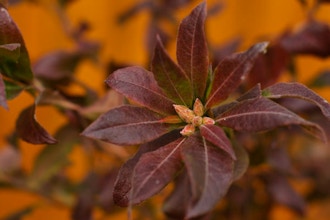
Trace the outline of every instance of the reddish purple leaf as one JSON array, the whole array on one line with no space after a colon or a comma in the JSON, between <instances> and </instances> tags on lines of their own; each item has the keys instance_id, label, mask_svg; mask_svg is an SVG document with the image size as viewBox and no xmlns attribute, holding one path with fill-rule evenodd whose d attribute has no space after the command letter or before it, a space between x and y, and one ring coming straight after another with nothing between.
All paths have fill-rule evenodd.
<instances>
[{"instance_id":1,"label":"reddish purple leaf","mask_svg":"<svg viewBox=\"0 0 330 220\"><path fill-rule=\"evenodd\" d=\"M25 141L34 144L54 144L57 142L40 124L36 121L35 112L35 105L32 105L21 112L16 122L16 129L19 136L21 138Z\"/></svg>"},{"instance_id":2,"label":"reddish purple leaf","mask_svg":"<svg viewBox=\"0 0 330 220\"><path fill-rule=\"evenodd\" d=\"M227 98L241 83L244 79L246 75L252 68L256 59L261 52L264 52L268 44L269 43L263 42L265 43L259 43L253 46L248 50L244 52L234 54L228 57L223 59L221 63L217 66L214 72L214 78L211 91L208 97L205 105L207 108L211 108Z\"/></svg>"},{"instance_id":3,"label":"reddish purple leaf","mask_svg":"<svg viewBox=\"0 0 330 220\"><path fill-rule=\"evenodd\" d=\"M16 54L6 57L8 59L1 60L0 67L0 71L3 75L15 80L28 84L33 79L33 75L30 66L30 61L28 53L26 48L24 42L23 38L17 26L11 17L9 13L5 7L0 3L0 45L6 45L7 49L11 49L7 46L11 47ZM16 59L19 54L18 60L13 60L14 56ZM19 44L20 46L19 50L16 49Z\"/></svg>"},{"instance_id":4,"label":"reddish purple leaf","mask_svg":"<svg viewBox=\"0 0 330 220\"><path fill-rule=\"evenodd\" d=\"M244 174L248 168L249 164L249 156L245 149L240 145L239 145L234 142L234 144L232 145L237 159L235 161L233 175L234 175L233 180L234 181L240 179Z\"/></svg>"},{"instance_id":5,"label":"reddish purple leaf","mask_svg":"<svg viewBox=\"0 0 330 220\"><path fill-rule=\"evenodd\" d=\"M236 158L235 153L233 149L230 141L223 130L223 129L215 125L202 125L201 127L200 125L200 130L201 134L205 139L209 141L216 146L223 150L227 153L232 157L232 159L236 160Z\"/></svg>"},{"instance_id":6,"label":"reddish purple leaf","mask_svg":"<svg viewBox=\"0 0 330 220\"><path fill-rule=\"evenodd\" d=\"M148 108L160 113L169 114L176 114L173 106L173 101L166 97L164 93L158 85L152 73L140 67L127 67L116 71L107 78L106 83L111 87L128 98Z\"/></svg>"},{"instance_id":7,"label":"reddish purple leaf","mask_svg":"<svg viewBox=\"0 0 330 220\"><path fill-rule=\"evenodd\" d=\"M330 105L327 100L324 99L304 85L299 83L278 83L276 84L271 86L263 90L263 94L265 97L273 99L289 97L294 98L298 98L312 103L318 106L324 115L329 119L330 119Z\"/></svg>"},{"instance_id":8,"label":"reddish purple leaf","mask_svg":"<svg viewBox=\"0 0 330 220\"><path fill-rule=\"evenodd\" d=\"M255 62L255 63L249 75L248 80L248 84L252 86L259 82L262 86L264 88L273 84L277 82L281 74L287 67L289 63L290 59L289 53L277 42L268 47L266 55L259 55Z\"/></svg>"},{"instance_id":9,"label":"reddish purple leaf","mask_svg":"<svg viewBox=\"0 0 330 220\"><path fill-rule=\"evenodd\" d=\"M83 135L89 137L98 139L112 143L122 145L132 145L144 143L153 140L170 131L170 126L162 122L163 116L144 108L126 105L128 106L121 106L113 109L103 114L88 127L84 130Z\"/></svg>"},{"instance_id":10,"label":"reddish purple leaf","mask_svg":"<svg viewBox=\"0 0 330 220\"><path fill-rule=\"evenodd\" d=\"M139 203L149 198L157 193L169 183L181 169L182 165L181 159L180 152L181 147L185 140L185 138L181 138L177 140L159 148L156 150L151 152L145 153L141 156L138 162L135 166L133 175L132 180L132 187L129 193L130 204L134 205Z\"/></svg>"},{"instance_id":11,"label":"reddish purple leaf","mask_svg":"<svg viewBox=\"0 0 330 220\"><path fill-rule=\"evenodd\" d=\"M175 101L175 103L180 104L187 106L192 106L193 93L189 79L180 67L176 65L174 61L170 57L165 50L158 36L152 63L152 67L151 69L159 85L164 91L168 97Z\"/></svg>"},{"instance_id":12,"label":"reddish purple leaf","mask_svg":"<svg viewBox=\"0 0 330 220\"><path fill-rule=\"evenodd\" d=\"M206 2L203 2L196 7L181 23L179 28L177 40L177 59L179 64L190 78L195 95L203 101L208 75L208 64L209 66L208 49L206 39L204 31L204 25L206 17Z\"/></svg>"},{"instance_id":13,"label":"reddish purple leaf","mask_svg":"<svg viewBox=\"0 0 330 220\"><path fill-rule=\"evenodd\" d=\"M281 39L281 43L285 49L289 52L293 54L308 54L318 56L324 58L330 56L330 28L328 24L316 21L315 20L311 20L303 26L300 30L295 33L285 36Z\"/></svg>"},{"instance_id":14,"label":"reddish purple leaf","mask_svg":"<svg viewBox=\"0 0 330 220\"><path fill-rule=\"evenodd\" d=\"M4 107L7 111L8 109L8 108L6 96L5 85L3 79L2 81L2 76L0 73L0 106Z\"/></svg>"},{"instance_id":15,"label":"reddish purple leaf","mask_svg":"<svg viewBox=\"0 0 330 220\"><path fill-rule=\"evenodd\" d=\"M306 128L316 136L325 141L326 139L324 132L317 124L307 121L287 109L272 101L266 98L262 97L260 98L252 99L241 102L224 113L217 117L216 122L223 126L229 127L239 131L255 132L269 130L281 126L296 125L300 125Z\"/></svg>"},{"instance_id":16,"label":"reddish purple leaf","mask_svg":"<svg viewBox=\"0 0 330 220\"><path fill-rule=\"evenodd\" d=\"M145 153L154 151L172 142L183 136L177 131L172 132L168 133L157 139L151 142L149 142L140 146L138 152L122 166L120 170L116 180L113 194L113 198L115 203L120 206L129 206L129 192L132 187L132 178L135 165L137 164L141 156Z\"/></svg>"},{"instance_id":17,"label":"reddish purple leaf","mask_svg":"<svg viewBox=\"0 0 330 220\"><path fill-rule=\"evenodd\" d=\"M219 115L223 113L239 103L245 100L257 98L261 97L261 89L260 84L257 84L257 85L245 93L241 96L235 101L222 105L219 106L212 109L212 112L215 118Z\"/></svg>"},{"instance_id":18,"label":"reddish purple leaf","mask_svg":"<svg viewBox=\"0 0 330 220\"><path fill-rule=\"evenodd\" d=\"M83 57L81 53L75 51L73 52L68 52L60 50L59 51L55 51L44 56L35 63L33 69L35 76L41 79L49 81L61 82L65 82L71 79L75 69Z\"/></svg>"},{"instance_id":19,"label":"reddish purple leaf","mask_svg":"<svg viewBox=\"0 0 330 220\"><path fill-rule=\"evenodd\" d=\"M176 178L176 179L174 188L170 195L167 197L164 203L163 210L166 215L170 219L184 219L186 213L190 202L192 198L191 189L188 175L186 169Z\"/></svg>"},{"instance_id":20,"label":"reddish purple leaf","mask_svg":"<svg viewBox=\"0 0 330 220\"><path fill-rule=\"evenodd\" d=\"M182 157L189 175L191 184L193 197L187 213L186 218L191 218L199 216L209 212L226 193L233 179L234 161L225 153L205 140L205 139L197 135L193 135L188 137L181 149L182 149Z\"/></svg>"}]
</instances>

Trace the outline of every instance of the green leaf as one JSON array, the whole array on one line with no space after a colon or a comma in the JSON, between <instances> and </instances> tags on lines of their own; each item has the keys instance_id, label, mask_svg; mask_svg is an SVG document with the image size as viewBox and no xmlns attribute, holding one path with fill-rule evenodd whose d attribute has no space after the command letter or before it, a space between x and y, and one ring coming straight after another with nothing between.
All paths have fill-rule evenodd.
<instances>
[{"instance_id":1,"label":"green leaf","mask_svg":"<svg viewBox=\"0 0 330 220\"><path fill-rule=\"evenodd\" d=\"M18 60L20 56L20 44L18 43L10 43L12 44L8 44L0 45L0 61L5 61L5 60L14 62L18 61Z\"/></svg>"},{"instance_id":2,"label":"green leaf","mask_svg":"<svg viewBox=\"0 0 330 220\"><path fill-rule=\"evenodd\" d=\"M25 85L19 82L4 78L3 80L5 85L5 89L6 99L9 100L13 99L19 95L26 87Z\"/></svg>"}]
</instances>

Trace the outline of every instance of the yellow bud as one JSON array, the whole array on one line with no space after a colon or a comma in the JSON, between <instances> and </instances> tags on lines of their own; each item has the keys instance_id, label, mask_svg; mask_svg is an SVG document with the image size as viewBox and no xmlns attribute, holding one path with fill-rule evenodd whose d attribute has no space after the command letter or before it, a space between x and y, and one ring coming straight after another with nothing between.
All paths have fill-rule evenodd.
<instances>
[{"instance_id":1,"label":"yellow bud","mask_svg":"<svg viewBox=\"0 0 330 220\"><path fill-rule=\"evenodd\" d=\"M191 125L193 124L188 124L179 132L184 136L189 136L195 132L195 126Z\"/></svg>"},{"instance_id":2,"label":"yellow bud","mask_svg":"<svg viewBox=\"0 0 330 220\"><path fill-rule=\"evenodd\" d=\"M173 105L175 109L175 110L180 118L187 123L192 123L193 119L195 116L194 112L190 109L185 106L181 105Z\"/></svg>"},{"instance_id":3,"label":"yellow bud","mask_svg":"<svg viewBox=\"0 0 330 220\"><path fill-rule=\"evenodd\" d=\"M209 117L203 117L203 122L201 122L205 125L211 125L215 124L215 123L214 119L213 119Z\"/></svg>"},{"instance_id":4,"label":"yellow bud","mask_svg":"<svg viewBox=\"0 0 330 220\"><path fill-rule=\"evenodd\" d=\"M198 116L195 116L193 120L192 125L194 125L196 127L200 126L203 122L203 121L202 117Z\"/></svg>"},{"instance_id":5,"label":"yellow bud","mask_svg":"<svg viewBox=\"0 0 330 220\"><path fill-rule=\"evenodd\" d=\"M197 98L195 101L193 108L193 113L194 111L195 115L199 116L203 116L204 112L204 107L201 101Z\"/></svg>"}]
</instances>

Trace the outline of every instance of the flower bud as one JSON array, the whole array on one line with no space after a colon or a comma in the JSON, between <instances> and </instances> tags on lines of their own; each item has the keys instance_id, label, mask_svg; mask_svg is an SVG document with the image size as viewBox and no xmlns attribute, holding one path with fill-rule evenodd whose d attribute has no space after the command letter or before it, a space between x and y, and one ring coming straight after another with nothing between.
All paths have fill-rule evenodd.
<instances>
[{"instance_id":1,"label":"flower bud","mask_svg":"<svg viewBox=\"0 0 330 220\"><path fill-rule=\"evenodd\" d=\"M175 109L175 110L180 118L185 122L188 123L192 123L195 116L194 112L190 109L185 106L181 105L173 105Z\"/></svg>"},{"instance_id":2,"label":"flower bud","mask_svg":"<svg viewBox=\"0 0 330 220\"><path fill-rule=\"evenodd\" d=\"M201 101L197 98L195 101L193 108L193 113L194 111L195 115L199 116L203 116L204 112L204 107Z\"/></svg>"},{"instance_id":3,"label":"flower bud","mask_svg":"<svg viewBox=\"0 0 330 220\"><path fill-rule=\"evenodd\" d=\"M201 122L205 125L214 125L215 123L214 119L213 119L209 117L203 117L203 122Z\"/></svg>"},{"instance_id":4,"label":"flower bud","mask_svg":"<svg viewBox=\"0 0 330 220\"><path fill-rule=\"evenodd\" d=\"M202 117L198 116L195 116L193 120L192 125L195 125L193 126L197 127L201 125L202 125L203 121Z\"/></svg>"},{"instance_id":5,"label":"flower bud","mask_svg":"<svg viewBox=\"0 0 330 220\"><path fill-rule=\"evenodd\" d=\"M189 136L195 132L195 126L191 125L193 124L188 124L179 132L184 136Z\"/></svg>"}]
</instances>

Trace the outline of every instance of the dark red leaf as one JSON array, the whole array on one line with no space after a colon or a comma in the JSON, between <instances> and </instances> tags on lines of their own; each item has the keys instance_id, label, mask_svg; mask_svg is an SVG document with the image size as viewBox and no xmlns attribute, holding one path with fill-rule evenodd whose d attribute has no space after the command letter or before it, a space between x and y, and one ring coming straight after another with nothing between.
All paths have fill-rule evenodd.
<instances>
[{"instance_id":1,"label":"dark red leaf","mask_svg":"<svg viewBox=\"0 0 330 220\"><path fill-rule=\"evenodd\" d=\"M286 97L302 99L312 103L318 106L324 115L325 116L329 119L330 119L330 105L327 100L324 99L304 85L299 83L278 83L276 84L271 86L263 90L263 95L268 98L274 99L281 98L288 98Z\"/></svg>"},{"instance_id":2,"label":"dark red leaf","mask_svg":"<svg viewBox=\"0 0 330 220\"><path fill-rule=\"evenodd\" d=\"M163 210L167 217L171 219L184 219L186 213L190 202L192 197L190 184L189 179L189 177L186 170L184 170L177 178L175 182L174 188L170 195L167 197L164 203Z\"/></svg>"},{"instance_id":3,"label":"dark red leaf","mask_svg":"<svg viewBox=\"0 0 330 220\"><path fill-rule=\"evenodd\" d=\"M176 114L173 106L173 101L166 97L164 93L158 85L152 73L140 67L127 67L116 71L107 78L106 83L111 87L128 98L148 108L160 113L169 114Z\"/></svg>"},{"instance_id":4,"label":"dark red leaf","mask_svg":"<svg viewBox=\"0 0 330 220\"><path fill-rule=\"evenodd\" d=\"M289 63L290 59L289 53L277 42L268 47L266 55L259 55L255 62L255 63L247 79L250 86L254 86L256 83L260 83L262 86L264 88L273 84L277 82L281 74L287 67Z\"/></svg>"},{"instance_id":5,"label":"dark red leaf","mask_svg":"<svg viewBox=\"0 0 330 220\"><path fill-rule=\"evenodd\" d=\"M157 139L151 142L149 142L140 146L138 152L121 167L118 175L116 180L113 195L114 203L120 206L129 206L129 196L128 192L132 189L132 179L135 165L137 164L141 156L145 153L157 150L157 149L174 141L181 137L181 134L177 131L173 131L168 133Z\"/></svg>"},{"instance_id":6,"label":"dark red leaf","mask_svg":"<svg viewBox=\"0 0 330 220\"><path fill-rule=\"evenodd\" d=\"M257 85L245 93L241 96L235 101L222 105L219 106L212 109L212 112L215 118L219 115L223 113L239 103L240 102L245 100L257 98L261 97L261 89L260 84L257 84Z\"/></svg>"},{"instance_id":7,"label":"dark red leaf","mask_svg":"<svg viewBox=\"0 0 330 220\"><path fill-rule=\"evenodd\" d=\"M170 130L170 126L162 122L162 116L145 108L126 105L128 106L121 106L113 109L103 114L83 131L82 135L89 137L98 139L112 143L122 145L132 145L144 143L148 142L161 136L166 133Z\"/></svg>"},{"instance_id":8,"label":"dark red leaf","mask_svg":"<svg viewBox=\"0 0 330 220\"><path fill-rule=\"evenodd\" d=\"M272 101L266 98L262 97L260 98L252 99L241 102L224 113L219 116L215 121L221 125L229 127L239 131L255 132L269 130L281 126L296 125L300 125L306 128L312 132L316 136L320 138L325 142L326 138L324 132L317 124L307 121L287 109Z\"/></svg>"},{"instance_id":9,"label":"dark red leaf","mask_svg":"<svg viewBox=\"0 0 330 220\"><path fill-rule=\"evenodd\" d=\"M193 97L193 93L189 79L187 76L179 66L177 66L167 53L164 48L158 36L152 63L152 67L151 69L159 85L164 91L168 97L175 101L175 103L180 104L191 107Z\"/></svg>"},{"instance_id":10,"label":"dark red leaf","mask_svg":"<svg viewBox=\"0 0 330 220\"><path fill-rule=\"evenodd\" d=\"M248 168L250 160L249 161L249 156L245 149L241 146L235 143L232 145L237 159L235 161L233 175L234 175L233 180L234 181L240 179L244 174Z\"/></svg>"},{"instance_id":11,"label":"dark red leaf","mask_svg":"<svg viewBox=\"0 0 330 220\"><path fill-rule=\"evenodd\" d=\"M203 2L196 7L181 23L179 28L177 40L177 59L179 64L190 78L195 95L199 99L203 100L208 76L208 64L209 66L208 49L206 39L204 31L204 25L206 17L206 2Z\"/></svg>"},{"instance_id":12,"label":"dark red leaf","mask_svg":"<svg viewBox=\"0 0 330 220\"><path fill-rule=\"evenodd\" d=\"M308 54L326 58L330 55L330 28L328 24L313 20L311 20L305 24L302 28L295 33L287 35L281 38L281 43L285 49L289 52L293 54Z\"/></svg>"},{"instance_id":13,"label":"dark red leaf","mask_svg":"<svg viewBox=\"0 0 330 220\"><path fill-rule=\"evenodd\" d=\"M11 49L17 50L15 48L19 43L20 47L20 51L18 60L13 61L11 55L10 58L11 59L1 60L0 65L0 72L4 75L14 80L20 81L27 84L32 80L33 76L30 66L30 61L29 56L22 37L20 32L14 21L13 21L6 8L0 3L0 45L12 44L17 45Z\"/></svg>"},{"instance_id":14,"label":"dark red leaf","mask_svg":"<svg viewBox=\"0 0 330 220\"><path fill-rule=\"evenodd\" d=\"M232 157L232 159L236 160L236 158L235 153L233 149L230 141L223 130L223 129L215 125L202 125L201 127L200 125L200 130L201 134L205 139L209 141L216 146L223 150L227 153Z\"/></svg>"},{"instance_id":15,"label":"dark red leaf","mask_svg":"<svg viewBox=\"0 0 330 220\"><path fill-rule=\"evenodd\" d=\"M244 80L246 75L252 68L256 59L261 52L265 52L268 43L264 42L265 43L259 43L253 46L248 50L244 52L234 54L228 57L223 59L221 63L217 66L214 72L214 79L212 84L212 88L206 102L205 107L210 108L218 104L225 99L240 85L242 80Z\"/></svg>"},{"instance_id":16,"label":"dark red leaf","mask_svg":"<svg viewBox=\"0 0 330 220\"><path fill-rule=\"evenodd\" d=\"M132 179L132 186L131 190L128 195L131 205L137 204L149 198L157 193L169 183L181 169L182 166L180 152L181 147L185 140L185 138L181 138L177 140L159 148L157 150L143 154L140 158L134 169L134 173Z\"/></svg>"},{"instance_id":17,"label":"dark red leaf","mask_svg":"<svg viewBox=\"0 0 330 220\"><path fill-rule=\"evenodd\" d=\"M83 54L77 52L55 51L44 56L40 59L34 64L33 69L35 76L43 80L58 82L65 82L69 80L72 76L76 67L83 57Z\"/></svg>"},{"instance_id":18,"label":"dark red leaf","mask_svg":"<svg viewBox=\"0 0 330 220\"><path fill-rule=\"evenodd\" d=\"M6 94L4 81L2 80L2 76L0 73L0 106L1 106L8 110L8 108Z\"/></svg>"},{"instance_id":19,"label":"dark red leaf","mask_svg":"<svg viewBox=\"0 0 330 220\"><path fill-rule=\"evenodd\" d=\"M193 197L186 215L186 218L191 218L199 216L209 212L226 193L233 179L234 161L227 154L208 142L202 137L198 135L192 135L185 141L182 147L182 157L189 175Z\"/></svg>"},{"instance_id":20,"label":"dark red leaf","mask_svg":"<svg viewBox=\"0 0 330 220\"><path fill-rule=\"evenodd\" d=\"M57 142L40 124L36 121L35 112L35 105L32 105L21 112L16 122L16 129L19 136L25 141L34 144L54 144Z\"/></svg>"}]
</instances>

